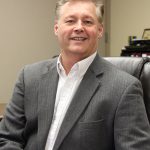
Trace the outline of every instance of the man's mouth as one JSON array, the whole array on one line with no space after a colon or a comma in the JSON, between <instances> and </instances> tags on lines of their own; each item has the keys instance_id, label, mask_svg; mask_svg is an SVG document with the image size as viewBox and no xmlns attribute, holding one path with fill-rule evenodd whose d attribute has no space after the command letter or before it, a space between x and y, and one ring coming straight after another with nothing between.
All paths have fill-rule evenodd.
<instances>
[{"instance_id":1,"label":"man's mouth","mask_svg":"<svg viewBox=\"0 0 150 150\"><path fill-rule=\"evenodd\" d=\"M82 37L73 37L69 39L72 39L70 40L80 41L84 41L88 38Z\"/></svg>"}]
</instances>

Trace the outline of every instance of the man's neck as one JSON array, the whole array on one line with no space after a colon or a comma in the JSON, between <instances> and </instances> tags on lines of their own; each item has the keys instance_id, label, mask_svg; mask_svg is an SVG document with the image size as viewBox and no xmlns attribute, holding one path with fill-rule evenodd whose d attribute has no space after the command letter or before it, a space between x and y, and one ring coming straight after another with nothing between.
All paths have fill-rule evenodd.
<instances>
[{"instance_id":1,"label":"man's neck","mask_svg":"<svg viewBox=\"0 0 150 150\"><path fill-rule=\"evenodd\" d=\"M61 55L61 62L65 70L66 74L67 75L70 71L74 64L75 64L79 61L81 60L79 59L77 59L73 57L72 59L72 57L70 58L63 55Z\"/></svg>"},{"instance_id":2,"label":"man's neck","mask_svg":"<svg viewBox=\"0 0 150 150\"><path fill-rule=\"evenodd\" d=\"M65 70L67 76L68 74L69 73L71 69L74 65L75 64L80 61L90 56L91 55L93 54L84 55L80 54L67 54L62 52L61 55L60 60L63 67Z\"/></svg>"}]
</instances>

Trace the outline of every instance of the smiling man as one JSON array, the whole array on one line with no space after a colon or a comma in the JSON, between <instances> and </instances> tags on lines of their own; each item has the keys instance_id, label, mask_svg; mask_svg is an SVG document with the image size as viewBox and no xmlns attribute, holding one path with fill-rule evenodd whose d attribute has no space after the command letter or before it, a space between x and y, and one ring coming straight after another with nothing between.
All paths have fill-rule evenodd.
<instances>
[{"instance_id":1,"label":"smiling man","mask_svg":"<svg viewBox=\"0 0 150 150\"><path fill-rule=\"evenodd\" d=\"M150 150L150 125L147 117L143 100L143 94L141 84L137 79L130 75L119 70L111 64L98 55L97 50L98 41L102 37L103 31L103 27L102 23L103 17L103 3L99 0L59 0L56 5L56 16L54 28L55 35L57 36L60 47L60 53L59 57L52 59L25 66L21 72L15 86L12 98L6 109L4 117L0 124L0 150L87 150Z\"/></svg>"},{"instance_id":2,"label":"smiling man","mask_svg":"<svg viewBox=\"0 0 150 150\"><path fill-rule=\"evenodd\" d=\"M59 44L60 42L61 54L62 62L65 61L69 61L63 64L69 63L69 68L66 66L64 66L67 72L70 71L71 67L77 62L93 54L97 49L98 39L101 38L103 31L102 22L99 22L96 12L96 8L95 4L91 1L92 2L82 1L73 1L67 3L60 8L55 25L55 33L58 38Z\"/></svg>"}]
</instances>

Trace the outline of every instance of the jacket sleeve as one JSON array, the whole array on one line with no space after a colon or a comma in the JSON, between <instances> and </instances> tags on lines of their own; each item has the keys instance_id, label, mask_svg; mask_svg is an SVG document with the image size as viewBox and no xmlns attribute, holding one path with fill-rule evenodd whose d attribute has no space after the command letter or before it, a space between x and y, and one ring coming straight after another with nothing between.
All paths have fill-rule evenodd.
<instances>
[{"instance_id":1,"label":"jacket sleeve","mask_svg":"<svg viewBox=\"0 0 150 150\"><path fill-rule=\"evenodd\" d=\"M114 134L115 146L115 150L150 150L150 124L148 120L144 103L142 90L140 82L139 83L136 79L134 83L129 85L125 90L123 94L120 102L117 109L114 122Z\"/></svg>"},{"instance_id":2,"label":"jacket sleeve","mask_svg":"<svg viewBox=\"0 0 150 150\"><path fill-rule=\"evenodd\" d=\"M17 81L16 82L13 93L12 97L8 105L7 105L4 117L0 123L0 150L23 150L24 144L25 146L25 141L23 135L24 128L26 123L26 121L24 113L24 77L23 73L24 71L22 70Z\"/></svg>"}]
</instances>

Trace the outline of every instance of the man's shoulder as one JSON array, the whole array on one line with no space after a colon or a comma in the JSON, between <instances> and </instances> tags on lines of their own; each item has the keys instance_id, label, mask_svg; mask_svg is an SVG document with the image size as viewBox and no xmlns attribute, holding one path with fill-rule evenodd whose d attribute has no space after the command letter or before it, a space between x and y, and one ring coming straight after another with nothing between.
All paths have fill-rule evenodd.
<instances>
[{"instance_id":1,"label":"man's shoulder","mask_svg":"<svg viewBox=\"0 0 150 150\"><path fill-rule=\"evenodd\" d=\"M37 70L41 70L42 68L42 70L48 67L50 67L56 65L57 59L56 58L54 59L49 59L40 61L30 64L29 64L24 67L26 71L27 70L30 71L35 70L33 71Z\"/></svg>"},{"instance_id":2,"label":"man's shoulder","mask_svg":"<svg viewBox=\"0 0 150 150\"><path fill-rule=\"evenodd\" d=\"M114 81L114 82L127 84L135 82L139 82L136 80L140 80L139 79L135 77L131 72L131 74L121 68L120 68L117 66L113 64L107 60L103 58L100 58L99 64L100 62L100 67L99 67L100 69L103 68L104 74L104 76L108 79L109 79L110 82Z\"/></svg>"},{"instance_id":3,"label":"man's shoulder","mask_svg":"<svg viewBox=\"0 0 150 150\"><path fill-rule=\"evenodd\" d=\"M41 61L26 65L25 66L23 69L23 73L25 78L31 78L33 79L38 78L42 75L47 73L47 72L53 68L56 68L57 60L57 58L52 59L44 60Z\"/></svg>"},{"instance_id":4,"label":"man's shoulder","mask_svg":"<svg viewBox=\"0 0 150 150\"><path fill-rule=\"evenodd\" d=\"M121 83L122 85L123 86L128 86L136 83L137 84L141 84L139 79L133 75L133 74L126 71L121 68L119 68L119 67L115 65L110 63L111 64L108 64L109 67L107 68L109 68L107 72L109 74L109 78L115 82L121 87Z\"/></svg>"}]
</instances>

